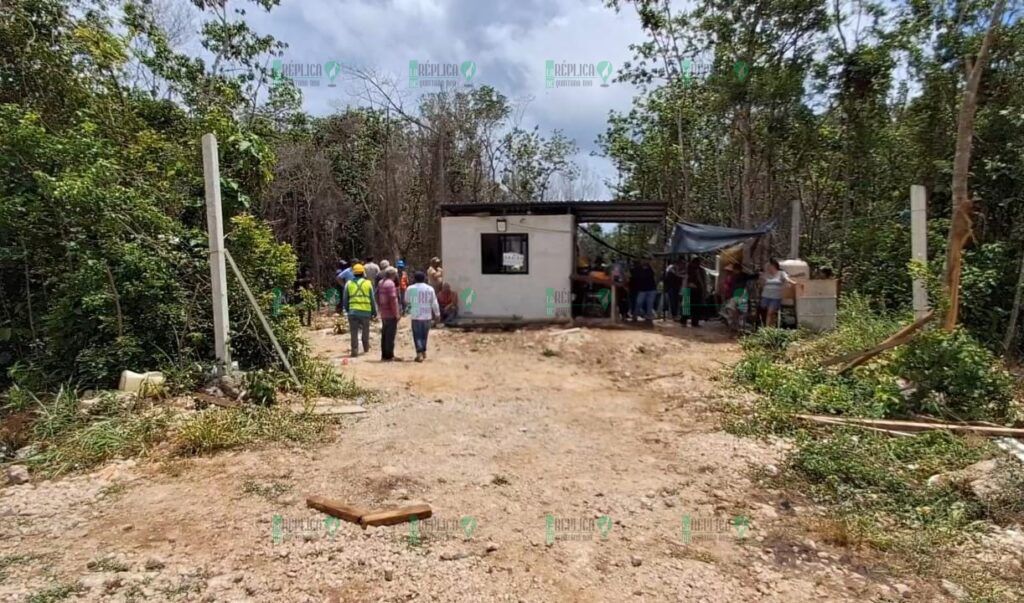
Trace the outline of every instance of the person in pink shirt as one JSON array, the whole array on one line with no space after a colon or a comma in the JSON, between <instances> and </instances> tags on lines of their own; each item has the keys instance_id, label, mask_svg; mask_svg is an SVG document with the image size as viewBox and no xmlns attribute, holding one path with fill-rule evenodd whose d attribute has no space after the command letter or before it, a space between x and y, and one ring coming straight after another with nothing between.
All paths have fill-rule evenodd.
<instances>
[{"instance_id":1,"label":"person in pink shirt","mask_svg":"<svg viewBox=\"0 0 1024 603\"><path fill-rule=\"evenodd\" d=\"M377 289L377 304L378 314L381 320L381 360L385 362L392 361L400 361L402 359L394 356L394 348L398 323L401 311L397 288L398 272L395 267L389 267L384 271L384 275Z\"/></svg>"}]
</instances>

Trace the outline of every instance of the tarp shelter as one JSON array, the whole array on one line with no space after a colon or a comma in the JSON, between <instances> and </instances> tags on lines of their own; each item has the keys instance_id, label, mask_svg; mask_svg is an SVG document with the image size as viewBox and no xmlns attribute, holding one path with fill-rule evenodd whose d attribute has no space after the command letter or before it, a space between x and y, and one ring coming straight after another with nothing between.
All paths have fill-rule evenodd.
<instances>
[{"instance_id":1,"label":"tarp shelter","mask_svg":"<svg viewBox=\"0 0 1024 603\"><path fill-rule=\"evenodd\" d=\"M772 231L775 227L775 221L771 220L752 230L739 229L719 226L682 222L676 224L669 247L663 255L675 255L708 253L740 243L748 239L762 236Z\"/></svg>"}]
</instances>

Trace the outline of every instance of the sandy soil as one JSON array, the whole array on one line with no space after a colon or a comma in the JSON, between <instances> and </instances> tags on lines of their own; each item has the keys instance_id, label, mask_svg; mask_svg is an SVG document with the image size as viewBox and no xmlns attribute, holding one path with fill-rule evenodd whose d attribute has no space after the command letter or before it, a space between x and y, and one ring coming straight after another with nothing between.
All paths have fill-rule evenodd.
<instances>
[{"instance_id":1,"label":"sandy soil","mask_svg":"<svg viewBox=\"0 0 1024 603\"><path fill-rule=\"evenodd\" d=\"M313 347L365 386L379 390L367 413L343 418L333 442L305 448L276 447L225 453L206 458L156 462L119 461L91 474L0 489L0 589L0 601L19 601L59 581L81 583L80 600L297 601L851 601L942 600L942 593L929 585L893 579L848 551L809 538L797 527L813 512L751 481L758 470L774 471L784 445L737 438L719 429L720 412L733 394L719 381L722 368L739 357L737 345L717 327L694 329L659 323L654 329L548 329L493 333L434 330L428 362L380 363L377 352L348 361L348 336L311 331ZM411 535L409 525L362 530L350 524L324 524L323 516L304 507L306 495L321 495L364 507L429 502L435 514ZM399 332L399 355L413 357L407 323ZM749 527L727 524L739 515L748 519ZM10 555L29 556L2 567Z\"/></svg>"}]
</instances>

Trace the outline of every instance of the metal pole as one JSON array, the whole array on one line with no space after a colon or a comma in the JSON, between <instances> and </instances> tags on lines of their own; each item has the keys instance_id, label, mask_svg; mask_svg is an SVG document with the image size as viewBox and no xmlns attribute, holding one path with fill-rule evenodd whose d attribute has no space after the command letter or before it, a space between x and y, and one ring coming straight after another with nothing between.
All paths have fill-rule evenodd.
<instances>
[{"instance_id":1,"label":"metal pole","mask_svg":"<svg viewBox=\"0 0 1024 603\"><path fill-rule=\"evenodd\" d=\"M215 351L218 371L228 375L231 371L231 362L228 336L229 320L223 227L217 143L214 134L205 134L202 138L202 145L210 259Z\"/></svg>"},{"instance_id":2,"label":"metal pole","mask_svg":"<svg viewBox=\"0 0 1024 603\"><path fill-rule=\"evenodd\" d=\"M912 185L911 190L911 225L912 247L912 260L923 262L927 262L927 200L925 187L920 185ZM920 279L913 279L913 304L915 319L920 319L929 311L927 293L924 281Z\"/></svg>"}]
</instances>

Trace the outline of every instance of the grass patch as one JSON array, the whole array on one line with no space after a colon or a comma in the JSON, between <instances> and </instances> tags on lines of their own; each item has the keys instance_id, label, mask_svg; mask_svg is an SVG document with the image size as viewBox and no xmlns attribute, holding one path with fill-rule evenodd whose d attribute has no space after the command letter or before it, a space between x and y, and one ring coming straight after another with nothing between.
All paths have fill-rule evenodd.
<instances>
[{"instance_id":1,"label":"grass patch","mask_svg":"<svg viewBox=\"0 0 1024 603\"><path fill-rule=\"evenodd\" d=\"M130 568L128 565L112 557L108 556L89 561L86 566L86 568L94 572L127 572Z\"/></svg>"},{"instance_id":2,"label":"grass patch","mask_svg":"<svg viewBox=\"0 0 1024 603\"><path fill-rule=\"evenodd\" d=\"M283 482L273 481L266 483L261 483L254 480L246 480L242 485L242 489L245 494L254 495L273 502L279 497L292 489L291 485Z\"/></svg>"},{"instance_id":3,"label":"grass patch","mask_svg":"<svg viewBox=\"0 0 1024 603\"><path fill-rule=\"evenodd\" d=\"M84 588L78 582L70 583L58 582L28 597L27 603L52 603L66 600L75 595L84 592Z\"/></svg>"},{"instance_id":4,"label":"grass patch","mask_svg":"<svg viewBox=\"0 0 1024 603\"><path fill-rule=\"evenodd\" d=\"M113 459L144 455L162 440L172 421L172 415L170 411L131 396L118 396L113 393L104 394L91 408L83 409L74 390L65 387L52 397L37 399L36 418L32 428L34 440L40 444L41 451L27 460L28 464L41 473L52 476L90 468Z\"/></svg>"},{"instance_id":5,"label":"grass patch","mask_svg":"<svg viewBox=\"0 0 1024 603\"><path fill-rule=\"evenodd\" d=\"M210 408L195 414L180 425L177 431L176 450L183 455L203 454L260 442L284 442L307 443L322 439L327 431L327 419L306 413L296 413L280 407L242 407L238 408Z\"/></svg>"},{"instance_id":6,"label":"grass patch","mask_svg":"<svg viewBox=\"0 0 1024 603\"><path fill-rule=\"evenodd\" d=\"M7 577L7 570L16 565L26 564L42 558L41 556L29 554L16 554L12 555L8 555L0 556L0 583L3 583Z\"/></svg>"},{"instance_id":7,"label":"grass patch","mask_svg":"<svg viewBox=\"0 0 1024 603\"><path fill-rule=\"evenodd\" d=\"M763 329L741 341L745 356L733 369L733 381L758 394L752 406L735 405L726 429L747 436L783 435L795 443L783 467L780 484L826 508L821 537L840 546L866 546L884 555L895 569L935 578L954 574L963 576L962 585L975 596L988 597L996 584L1021 597L1020 586L1002 582L995 569L945 553L985 529L991 522L1007 525L1024 519L1024 471L1006 473L998 496L981 501L969 490L954 484L928 486L929 476L950 472L1001 454L988 440L929 431L909 437L891 437L854 427L803 425L792 417L798 413L874 418L912 417L918 413L949 420L977 420L1008 424L1020 413L1013 403L1012 381L997 359L963 331L927 330L911 341L842 376L820 366L823 359L859 351L878 343L901 326L901 317L873 315L864 301L854 296L844 301L837 330L817 337L802 332ZM910 382L912 388L901 392L901 384Z\"/></svg>"},{"instance_id":8,"label":"grass patch","mask_svg":"<svg viewBox=\"0 0 1024 603\"><path fill-rule=\"evenodd\" d=\"M245 382L251 400L260 405L231 409L213 408L183 419L175 410L135 396L108 392L84 406L73 388L64 386L52 395L37 395L17 386L8 389L0 403L0 417L24 416L18 427L19 436L0 443L12 450L32 442L37 452L24 461L35 473L51 477L92 468L114 459L144 456L156 449L167 447L184 454L200 454L261 442L311 442L323 438L328 425L327 419L290 411L275 405L277 390L301 393L308 401L317 396L337 398L373 397L372 392L358 386L323 360L304 356L297 361L295 369L303 385L301 392L284 372L269 370L251 371ZM0 428L0 440L7 433Z\"/></svg>"}]
</instances>

